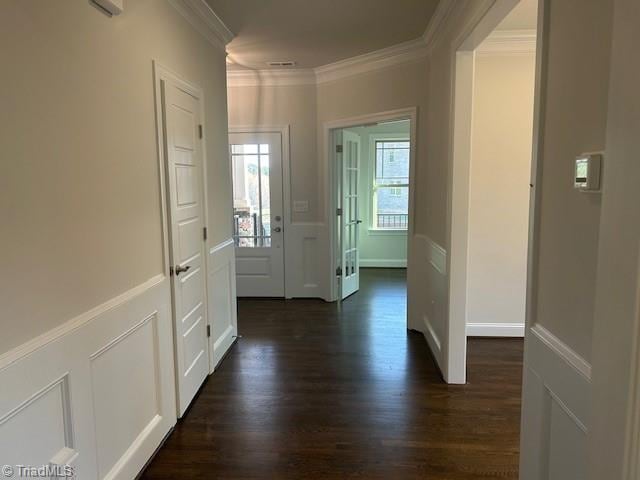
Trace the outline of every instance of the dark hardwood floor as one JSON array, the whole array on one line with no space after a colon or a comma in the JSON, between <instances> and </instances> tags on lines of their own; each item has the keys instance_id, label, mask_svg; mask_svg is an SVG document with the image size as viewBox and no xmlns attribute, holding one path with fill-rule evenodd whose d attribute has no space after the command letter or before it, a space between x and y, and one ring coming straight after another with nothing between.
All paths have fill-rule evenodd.
<instances>
[{"instance_id":1,"label":"dark hardwood floor","mask_svg":"<svg viewBox=\"0 0 640 480\"><path fill-rule=\"evenodd\" d=\"M242 337L203 388L199 396L143 474L143 479L415 479L517 479L523 341L510 339L470 339L467 386L448 386L443 383L422 335L405 329L406 295L404 270L362 269L361 291L346 300L340 307L317 300L240 300L239 305L239 329Z\"/></svg>"}]
</instances>

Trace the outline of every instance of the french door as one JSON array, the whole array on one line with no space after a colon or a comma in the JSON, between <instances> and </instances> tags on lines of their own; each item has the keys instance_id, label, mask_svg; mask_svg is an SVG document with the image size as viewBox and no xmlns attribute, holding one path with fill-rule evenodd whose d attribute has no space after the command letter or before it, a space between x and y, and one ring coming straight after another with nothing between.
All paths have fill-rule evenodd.
<instances>
[{"instance_id":1,"label":"french door","mask_svg":"<svg viewBox=\"0 0 640 480\"><path fill-rule=\"evenodd\" d=\"M341 265L340 269L341 285L341 298L344 299L359 290L359 226L361 222L359 218L359 182L360 160L360 136L345 129L342 133L342 162L340 188L340 195L341 213L340 218L341 240Z\"/></svg>"},{"instance_id":2,"label":"french door","mask_svg":"<svg viewBox=\"0 0 640 480\"><path fill-rule=\"evenodd\" d=\"M237 295L247 297L284 297L284 242L282 156L281 133L254 132L256 133L230 133L229 137L233 186L233 231L236 250L236 267Z\"/></svg>"}]
</instances>

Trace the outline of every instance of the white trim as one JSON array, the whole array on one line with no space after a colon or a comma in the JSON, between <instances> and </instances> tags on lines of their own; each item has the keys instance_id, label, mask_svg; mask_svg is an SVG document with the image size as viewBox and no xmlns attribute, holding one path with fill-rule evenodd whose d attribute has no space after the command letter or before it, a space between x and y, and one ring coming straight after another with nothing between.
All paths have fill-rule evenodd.
<instances>
[{"instance_id":1,"label":"white trim","mask_svg":"<svg viewBox=\"0 0 640 480\"><path fill-rule=\"evenodd\" d=\"M327 219L330 262L327 277L329 287L328 296L328 301L336 301L338 297L338 288L335 270L339 253L336 224L333 220L336 209L336 193L335 148L331 131L342 128L354 127L391 120L410 120L410 147L409 210L409 226L407 232L408 237L413 234L414 188L415 175L417 126L418 111L416 106L407 108L369 114L342 119L325 122L323 126L323 142L321 147L322 157L325 163L323 167L325 173L324 184L325 203Z\"/></svg>"},{"instance_id":2,"label":"white trim","mask_svg":"<svg viewBox=\"0 0 640 480\"><path fill-rule=\"evenodd\" d=\"M431 18L422 38L425 44L431 49L436 41L441 31L441 27L442 27L452 11L455 4L455 0L440 0L436 9L436 10Z\"/></svg>"},{"instance_id":3,"label":"white trim","mask_svg":"<svg viewBox=\"0 0 640 480\"><path fill-rule=\"evenodd\" d=\"M360 259L359 262L360 267L367 268L407 268L407 259Z\"/></svg>"},{"instance_id":4,"label":"white trim","mask_svg":"<svg viewBox=\"0 0 640 480\"><path fill-rule=\"evenodd\" d=\"M394 229L390 228L386 229L382 228L368 228L367 231L368 236L407 236L407 229Z\"/></svg>"},{"instance_id":5,"label":"white trim","mask_svg":"<svg viewBox=\"0 0 640 480\"><path fill-rule=\"evenodd\" d=\"M536 337L552 350L553 350L555 354L561 358L583 376L587 380L591 381L591 365L583 358L540 324L535 324L530 330Z\"/></svg>"},{"instance_id":6,"label":"white trim","mask_svg":"<svg viewBox=\"0 0 640 480\"><path fill-rule=\"evenodd\" d=\"M213 45L222 49L234 38L234 34L230 31L224 23L204 0L168 0L171 5L203 36Z\"/></svg>"},{"instance_id":7,"label":"white trim","mask_svg":"<svg viewBox=\"0 0 640 480\"><path fill-rule=\"evenodd\" d=\"M427 315L425 313L423 316L423 322L425 327L424 334L426 340L428 344L435 356L440 357L442 350L442 346L440 338L437 335Z\"/></svg>"},{"instance_id":8,"label":"white trim","mask_svg":"<svg viewBox=\"0 0 640 480\"><path fill-rule=\"evenodd\" d=\"M426 58L428 51L428 47L422 38L413 40L388 47L315 68L314 71L319 84L330 82L340 79L368 72L386 68Z\"/></svg>"},{"instance_id":9,"label":"white trim","mask_svg":"<svg viewBox=\"0 0 640 480\"><path fill-rule=\"evenodd\" d=\"M479 46L476 51L480 55L503 55L534 54L536 50L536 30L497 30L488 36Z\"/></svg>"},{"instance_id":10,"label":"white trim","mask_svg":"<svg viewBox=\"0 0 640 480\"><path fill-rule=\"evenodd\" d=\"M524 337L525 332L525 328L524 324L510 323L468 323L466 328L467 336L472 337Z\"/></svg>"},{"instance_id":11,"label":"white trim","mask_svg":"<svg viewBox=\"0 0 640 480\"><path fill-rule=\"evenodd\" d=\"M449 247L448 264L449 277L444 340L444 355L442 370L447 383L466 384L467 316L467 277L469 193L469 176L471 156L471 141L473 110L473 90L475 70L475 51L517 3L517 0L506 0L501 2L477 2L479 6L460 30L460 34L451 42L449 53L451 60L450 73L451 87L449 124L449 141L447 182L449 186L447 198L447 238L446 243Z\"/></svg>"},{"instance_id":12,"label":"white trim","mask_svg":"<svg viewBox=\"0 0 640 480\"><path fill-rule=\"evenodd\" d=\"M217 253L225 248L234 244L234 238L230 238L216 245L212 246L209 250L209 255Z\"/></svg>"},{"instance_id":13,"label":"white trim","mask_svg":"<svg viewBox=\"0 0 640 480\"><path fill-rule=\"evenodd\" d=\"M420 60L427 57L439 35L444 24L455 4L454 0L441 0L438 5L423 35L419 38L314 68L302 69L250 69L232 68L227 71L228 87L257 86L273 86L314 85L327 83L356 75L396 66ZM169 0L175 2L185 0Z\"/></svg>"},{"instance_id":14,"label":"white trim","mask_svg":"<svg viewBox=\"0 0 640 480\"><path fill-rule=\"evenodd\" d=\"M80 328L95 318L130 301L144 293L150 289L164 282L167 277L163 274L158 274L141 284L71 319L57 327L48 331L41 335L32 339L25 343L12 349L0 356L0 372L12 364L41 348Z\"/></svg>"}]
</instances>

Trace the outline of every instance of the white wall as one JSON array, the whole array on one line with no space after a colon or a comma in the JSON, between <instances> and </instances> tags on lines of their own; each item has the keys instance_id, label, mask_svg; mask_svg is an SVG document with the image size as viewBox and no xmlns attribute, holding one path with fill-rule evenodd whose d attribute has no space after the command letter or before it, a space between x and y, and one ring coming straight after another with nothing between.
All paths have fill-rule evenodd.
<instances>
[{"instance_id":1,"label":"white wall","mask_svg":"<svg viewBox=\"0 0 640 480\"><path fill-rule=\"evenodd\" d=\"M525 54L476 53L475 66L469 204L467 290L467 332L471 335L524 335L529 211L529 184L531 163L535 67L535 53Z\"/></svg>"},{"instance_id":2,"label":"white wall","mask_svg":"<svg viewBox=\"0 0 640 480\"><path fill-rule=\"evenodd\" d=\"M521 454L521 476L523 480L546 478L550 479L587 478L589 474L588 443L593 421L591 402L593 393L591 360L592 342L600 342L593 334L599 241L601 195L580 193L574 189L571 181L575 157L582 152L603 150L605 146L613 0L544 0L543 4L544 18L540 38L544 47L539 65L537 91L539 101L536 124L537 140L535 147L538 169L533 180L536 210L535 223L535 248L531 251L530 293L526 331ZM609 471L593 478L621 478ZM592 35L580 35L588 28Z\"/></svg>"},{"instance_id":3,"label":"white wall","mask_svg":"<svg viewBox=\"0 0 640 480\"><path fill-rule=\"evenodd\" d=\"M410 121L404 121L379 124L375 126L361 127L348 129L360 137L361 151L359 190L361 197L359 213L362 223L359 230L360 250L360 267L370 267L391 268L406 267L407 255L407 231L386 231L373 229L372 206L372 189L375 164L375 152L372 148L376 139L410 139Z\"/></svg>"},{"instance_id":4,"label":"white wall","mask_svg":"<svg viewBox=\"0 0 640 480\"><path fill-rule=\"evenodd\" d=\"M603 478L633 480L640 476L640 273L640 195L640 163L638 159L640 123L640 96L637 89L640 84L640 59L637 54L637 47L640 43L640 3L634 0L615 0L611 71L609 90L604 178L599 244L595 311L592 353L593 379L592 423L589 444L589 479L598 480Z\"/></svg>"},{"instance_id":5,"label":"white wall","mask_svg":"<svg viewBox=\"0 0 640 480\"><path fill-rule=\"evenodd\" d=\"M150 0L124 1L125 11L110 19L86 1L43 2L36 0L11 0L0 3L0 56L9 67L3 71L4 90L0 94L6 113L0 120L3 160L0 164L1 263L13 272L0 280L1 325L0 346L0 448L2 463L42 465L54 460L75 465L78 478L133 479L175 423L176 413L170 285L166 270L156 124L153 66L154 60L202 88L204 95L209 237L210 263L233 264L218 255L215 247L231 237L231 197L228 164L225 58L222 42L213 46L168 1ZM220 300L222 288L233 291L222 275L209 277L214 327L235 321L232 295Z\"/></svg>"}]
</instances>

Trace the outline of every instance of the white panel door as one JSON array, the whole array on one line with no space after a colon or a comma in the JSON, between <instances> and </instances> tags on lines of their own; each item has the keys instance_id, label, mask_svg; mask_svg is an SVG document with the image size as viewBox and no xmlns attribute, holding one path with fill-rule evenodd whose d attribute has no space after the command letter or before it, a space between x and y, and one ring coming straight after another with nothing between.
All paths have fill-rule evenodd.
<instances>
[{"instance_id":1,"label":"white panel door","mask_svg":"<svg viewBox=\"0 0 640 480\"><path fill-rule=\"evenodd\" d=\"M361 222L359 218L359 183L360 155L360 136L345 130L342 135L343 139L342 145L341 206L342 211L341 218L341 298L343 299L356 292L359 288L359 226Z\"/></svg>"},{"instance_id":2,"label":"white panel door","mask_svg":"<svg viewBox=\"0 0 640 480\"><path fill-rule=\"evenodd\" d=\"M280 133L231 133L229 137L233 186L234 237L236 248L236 269L237 295L241 297L284 297L284 259L282 149Z\"/></svg>"},{"instance_id":3,"label":"white panel door","mask_svg":"<svg viewBox=\"0 0 640 480\"><path fill-rule=\"evenodd\" d=\"M178 394L178 405L179 417L183 414L208 374L208 351L206 306L205 241L204 237L205 217L203 182L203 152L201 134L201 100L193 91L177 83L165 82L164 87L164 107L166 138L168 195L170 226L170 245L171 281L173 292L173 310L175 330L176 368Z\"/></svg>"}]
</instances>

